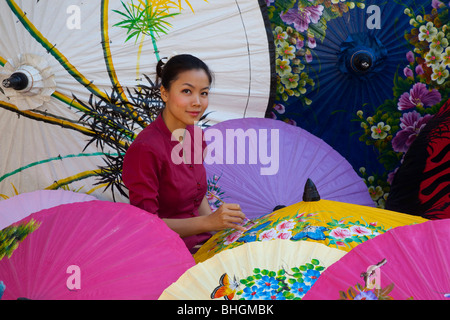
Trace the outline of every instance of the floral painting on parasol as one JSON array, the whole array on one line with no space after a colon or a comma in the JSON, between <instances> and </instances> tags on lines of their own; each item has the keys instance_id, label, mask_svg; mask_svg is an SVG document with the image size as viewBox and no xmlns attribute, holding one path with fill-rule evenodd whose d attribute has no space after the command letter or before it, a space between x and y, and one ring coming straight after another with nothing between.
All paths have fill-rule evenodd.
<instances>
[{"instance_id":1,"label":"floral painting on parasol","mask_svg":"<svg viewBox=\"0 0 450 320\"><path fill-rule=\"evenodd\" d=\"M174 232L158 217L128 204L95 200L90 201L65 204L35 212L17 223L19 225L33 221L38 228L26 236L9 258L3 258L0 262L0 279L6 287L2 298L7 300L22 298L37 300L108 300L157 299L163 291L188 269L195 265L194 259L180 237Z\"/></svg>"},{"instance_id":2,"label":"floral painting on parasol","mask_svg":"<svg viewBox=\"0 0 450 320\"><path fill-rule=\"evenodd\" d=\"M210 299L241 300L300 300L314 284L326 268L340 259L347 252L329 247L322 244L303 241L295 242L280 240L265 242L252 242L231 250L224 251L210 259L189 269L174 283L165 290L159 299L180 299L184 300L197 299L203 300Z\"/></svg>"},{"instance_id":3,"label":"floral painting on parasol","mask_svg":"<svg viewBox=\"0 0 450 320\"><path fill-rule=\"evenodd\" d=\"M340 260L325 270L313 288L305 295L304 299L351 300L404 300L408 299L421 300L447 300L450 296L450 272L449 239L448 232L450 225L450 220L444 219L442 220L433 220L420 224L395 228L376 238L368 241L353 249Z\"/></svg>"},{"instance_id":4,"label":"floral painting on parasol","mask_svg":"<svg viewBox=\"0 0 450 320\"><path fill-rule=\"evenodd\" d=\"M448 38L449 5L445 1L430 0L418 2L410 0L390 1L363 0L359 1L289 0L267 0L268 8L276 50L277 89L275 103L267 116L299 126L322 139L344 156L366 181L367 187L375 192L377 206L383 208L390 189L390 184L404 154L425 123L435 114L449 97L449 56L450 50Z\"/></svg>"},{"instance_id":5,"label":"floral painting on parasol","mask_svg":"<svg viewBox=\"0 0 450 320\"><path fill-rule=\"evenodd\" d=\"M321 243L328 246L342 250L348 251L366 241L386 232L392 228L400 226L425 222L427 219L383 209L321 199L312 181L308 180L305 186L304 200L300 202L277 210L259 218L249 220L243 225L247 231L240 231L233 229L226 229L215 234L193 255L197 263L207 260L222 251L238 247L245 243L259 241L267 241L277 239L283 239L293 241L299 241L303 240Z\"/></svg>"}]
</instances>

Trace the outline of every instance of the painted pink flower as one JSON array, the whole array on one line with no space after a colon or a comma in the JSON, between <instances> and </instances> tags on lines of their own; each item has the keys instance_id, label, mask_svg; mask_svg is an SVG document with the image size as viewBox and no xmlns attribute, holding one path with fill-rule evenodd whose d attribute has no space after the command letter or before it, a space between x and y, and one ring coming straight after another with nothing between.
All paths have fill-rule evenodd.
<instances>
[{"instance_id":1,"label":"painted pink flower","mask_svg":"<svg viewBox=\"0 0 450 320\"><path fill-rule=\"evenodd\" d=\"M295 29L300 32L303 32L307 30L310 23L317 23L322 15L324 8L322 5L313 6L295 9L296 8L289 9L286 13L280 14L281 20L288 24L293 24Z\"/></svg>"},{"instance_id":2,"label":"painted pink flower","mask_svg":"<svg viewBox=\"0 0 450 320\"><path fill-rule=\"evenodd\" d=\"M416 66L415 71L417 75L421 75L425 73L421 64L420 64Z\"/></svg>"},{"instance_id":3,"label":"painted pink flower","mask_svg":"<svg viewBox=\"0 0 450 320\"><path fill-rule=\"evenodd\" d=\"M299 39L298 39L296 44L296 48L298 49L302 49L304 46L304 41Z\"/></svg>"},{"instance_id":4,"label":"painted pink flower","mask_svg":"<svg viewBox=\"0 0 450 320\"><path fill-rule=\"evenodd\" d=\"M415 61L414 54L412 51L409 51L406 55L406 57L409 63L413 63Z\"/></svg>"},{"instance_id":5,"label":"painted pink flower","mask_svg":"<svg viewBox=\"0 0 450 320\"><path fill-rule=\"evenodd\" d=\"M287 220L280 223L276 226L276 230L278 231L282 231L289 230L295 227L296 223L293 219L289 219L291 220Z\"/></svg>"},{"instance_id":6,"label":"painted pink flower","mask_svg":"<svg viewBox=\"0 0 450 320\"><path fill-rule=\"evenodd\" d=\"M278 233L274 228L270 228L272 229L266 230L260 233L259 238L260 241L264 241L269 240L276 239Z\"/></svg>"},{"instance_id":7,"label":"painted pink flower","mask_svg":"<svg viewBox=\"0 0 450 320\"><path fill-rule=\"evenodd\" d=\"M279 114L284 114L285 112L285 106L283 104L279 104L279 103L275 105L274 108Z\"/></svg>"},{"instance_id":8,"label":"painted pink flower","mask_svg":"<svg viewBox=\"0 0 450 320\"><path fill-rule=\"evenodd\" d=\"M438 90L434 89L430 90L427 89L425 84L419 82L415 84L408 94L408 92L403 93L400 98L398 104L398 109L403 111L409 109L419 106L433 106L441 101L441 95Z\"/></svg>"},{"instance_id":9,"label":"painted pink flower","mask_svg":"<svg viewBox=\"0 0 450 320\"><path fill-rule=\"evenodd\" d=\"M348 229L344 229L339 227L334 229L328 234L334 238L341 239L343 239L348 238L352 236L350 231Z\"/></svg>"},{"instance_id":10,"label":"painted pink flower","mask_svg":"<svg viewBox=\"0 0 450 320\"><path fill-rule=\"evenodd\" d=\"M371 230L361 226L352 226L349 228L350 232L354 235L361 236L371 235L372 234Z\"/></svg>"},{"instance_id":11,"label":"painted pink flower","mask_svg":"<svg viewBox=\"0 0 450 320\"><path fill-rule=\"evenodd\" d=\"M308 37L308 47L312 49L316 47L317 46L316 39L313 37Z\"/></svg>"},{"instance_id":12,"label":"painted pink flower","mask_svg":"<svg viewBox=\"0 0 450 320\"><path fill-rule=\"evenodd\" d=\"M272 111L270 111L269 116L269 118L274 119L276 120L277 118L276 114Z\"/></svg>"},{"instance_id":13,"label":"painted pink flower","mask_svg":"<svg viewBox=\"0 0 450 320\"><path fill-rule=\"evenodd\" d=\"M289 240L292 236L292 232L290 231L284 231L280 233L275 237L278 239Z\"/></svg>"},{"instance_id":14,"label":"painted pink flower","mask_svg":"<svg viewBox=\"0 0 450 320\"><path fill-rule=\"evenodd\" d=\"M436 9L445 7L445 4L443 2L436 0L432 0L432 7Z\"/></svg>"},{"instance_id":15,"label":"painted pink flower","mask_svg":"<svg viewBox=\"0 0 450 320\"><path fill-rule=\"evenodd\" d=\"M413 78L414 77L413 72L409 67L405 67L403 71L403 72L405 76L405 77L409 77Z\"/></svg>"},{"instance_id":16,"label":"painted pink flower","mask_svg":"<svg viewBox=\"0 0 450 320\"><path fill-rule=\"evenodd\" d=\"M242 231L237 231L231 234L232 235L227 236L224 242L224 245L228 245L232 243L233 243L240 238L243 233Z\"/></svg>"},{"instance_id":17,"label":"painted pink flower","mask_svg":"<svg viewBox=\"0 0 450 320\"><path fill-rule=\"evenodd\" d=\"M396 136L392 139L392 146L395 152L406 152L415 139L422 129L426 124L433 116L428 114L423 117L416 111L412 111L404 114L400 120L400 126L402 130L397 132Z\"/></svg>"}]
</instances>

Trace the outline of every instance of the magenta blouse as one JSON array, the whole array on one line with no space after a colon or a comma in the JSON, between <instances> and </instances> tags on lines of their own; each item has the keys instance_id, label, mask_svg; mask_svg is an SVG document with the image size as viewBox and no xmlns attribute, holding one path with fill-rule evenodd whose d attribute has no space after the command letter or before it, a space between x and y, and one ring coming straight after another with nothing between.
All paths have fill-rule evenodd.
<instances>
[{"instance_id":1,"label":"magenta blouse","mask_svg":"<svg viewBox=\"0 0 450 320\"><path fill-rule=\"evenodd\" d=\"M128 149L124 159L122 177L124 183L129 190L130 203L135 206L157 215L161 218L180 219L199 216L198 209L207 191L206 172L203 163L203 153L206 147L206 143L203 138L203 131L198 126L186 126L191 138L191 151L190 164L185 163L175 164L172 158L172 150L182 150L178 141L172 141L172 134L165 124L161 113L158 118L140 132ZM190 251L195 245L207 240L211 236L210 232L182 238ZM182 159L182 152L180 151L178 159ZM185 156L189 156L189 152L185 152ZM198 158L200 149L202 153ZM186 134L186 140L190 136Z\"/></svg>"}]
</instances>

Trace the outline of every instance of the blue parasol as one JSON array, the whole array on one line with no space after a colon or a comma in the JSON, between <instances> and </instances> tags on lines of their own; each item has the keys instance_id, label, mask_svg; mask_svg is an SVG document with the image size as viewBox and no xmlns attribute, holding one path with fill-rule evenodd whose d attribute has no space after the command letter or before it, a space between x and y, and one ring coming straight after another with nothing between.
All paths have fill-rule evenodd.
<instances>
[{"instance_id":1,"label":"blue parasol","mask_svg":"<svg viewBox=\"0 0 450 320\"><path fill-rule=\"evenodd\" d=\"M292 0L268 1L276 48L276 58L278 81L276 105L266 117L273 117L301 127L324 140L348 160L356 170L362 167L371 172L383 172L387 167L380 159L379 147L361 142L361 121L357 121L357 114L374 115L387 100L392 100L389 111L397 111L398 95L411 89L411 83L397 79L401 77L406 78L405 69L409 62L406 53L416 51L406 35L416 26L410 24L414 12L424 18L432 10L432 1L423 1L419 3L410 0L388 1L338 1L316 0L312 1ZM383 123L377 122L373 124L380 134L386 131L388 145L397 127L386 126L386 118ZM439 6L439 10L446 5L433 1L433 7Z\"/></svg>"}]
</instances>

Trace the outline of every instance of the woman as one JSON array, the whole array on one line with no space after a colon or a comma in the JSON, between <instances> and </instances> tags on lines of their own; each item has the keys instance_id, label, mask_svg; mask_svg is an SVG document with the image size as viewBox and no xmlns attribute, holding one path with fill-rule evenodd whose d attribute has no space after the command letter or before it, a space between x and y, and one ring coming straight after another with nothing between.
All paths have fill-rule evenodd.
<instances>
[{"instance_id":1,"label":"woman","mask_svg":"<svg viewBox=\"0 0 450 320\"><path fill-rule=\"evenodd\" d=\"M158 216L185 241L187 248L194 252L194 247L204 242L212 235L208 232L231 228L246 231L241 225L246 217L241 211L239 205L226 203L212 213L206 195L207 188L206 173L203 163L203 156L206 146L201 129L194 125L202 116L208 105L208 96L212 80L212 75L207 65L199 59L191 55L178 55L171 58L164 65L160 60L157 66L157 75L160 80L160 91L165 107L155 120L140 133L128 149L124 160L122 178L129 191L130 203ZM172 156L180 150L183 161L179 164ZM201 145L193 137L202 136ZM201 151L201 161L194 160ZM181 138L174 134L183 132Z\"/></svg>"}]
</instances>

